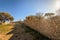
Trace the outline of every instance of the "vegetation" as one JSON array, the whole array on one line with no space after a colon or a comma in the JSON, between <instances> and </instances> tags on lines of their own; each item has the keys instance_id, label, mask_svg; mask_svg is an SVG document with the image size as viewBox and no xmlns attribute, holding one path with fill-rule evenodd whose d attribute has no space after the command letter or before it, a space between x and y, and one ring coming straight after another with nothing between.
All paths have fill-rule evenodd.
<instances>
[{"instance_id":1,"label":"vegetation","mask_svg":"<svg viewBox=\"0 0 60 40\"><path fill-rule=\"evenodd\" d=\"M12 25L8 24L4 25L0 25L0 34L5 33L7 33L10 29Z\"/></svg>"},{"instance_id":2,"label":"vegetation","mask_svg":"<svg viewBox=\"0 0 60 40\"><path fill-rule=\"evenodd\" d=\"M20 21L14 23L17 23L17 24L20 23L19 25L14 24L18 27L18 26L21 27L21 23L23 23L26 24L28 26L28 29L27 28L25 32L30 32L31 33L32 32L32 34L35 34L36 33L36 35L38 34L36 33L38 31L40 33L54 40L60 40L60 15L58 16L57 14L56 16L53 16L54 15L54 13L47 13L43 16L44 15L39 13L35 15L27 16L26 19L24 21L21 21L21 23L20 23ZM13 17L7 13L7 14L3 13L0 14L0 20L1 22L9 21L10 20L10 21L13 21ZM9 25L0 25L0 31L5 32L9 31L10 29L8 29L8 27ZM50 18L49 19L45 19L46 16L49 16ZM36 31L35 33L33 33L35 29ZM22 26L22 28L24 28L24 25ZM51 17L52 15L53 17ZM5 26L7 26L6 28ZM16 29L17 31L18 29ZM4 14L4 15L3 14ZM3 15L3 16L2 16ZM4 16L4 17L3 16ZM3 17L3 18L2 17ZM5 19L4 19L5 18ZM25 26L26 27L26 26ZM30 29L29 29L30 28ZM18 31L17 32L18 32ZM19 32L20 32L20 31Z\"/></svg>"},{"instance_id":3,"label":"vegetation","mask_svg":"<svg viewBox=\"0 0 60 40\"><path fill-rule=\"evenodd\" d=\"M35 30L36 30L41 33L45 35L46 36L47 36L52 39L59 40L60 40L60 35L59 37L60 33L60 29L59 31L60 27L60 16L56 16L58 15L51 17L51 15L55 15L53 13L49 14L51 13L46 13L45 16L40 15L39 17L35 16L29 16L25 19L24 23L25 21L25 25L26 24ZM51 18L47 19L43 18L46 16L49 16Z\"/></svg>"},{"instance_id":4,"label":"vegetation","mask_svg":"<svg viewBox=\"0 0 60 40\"><path fill-rule=\"evenodd\" d=\"M54 13L46 13L45 16L50 16L54 15Z\"/></svg>"},{"instance_id":5,"label":"vegetation","mask_svg":"<svg viewBox=\"0 0 60 40\"><path fill-rule=\"evenodd\" d=\"M5 12L0 12L0 23L3 23L7 21L13 21L14 19L9 13Z\"/></svg>"}]
</instances>

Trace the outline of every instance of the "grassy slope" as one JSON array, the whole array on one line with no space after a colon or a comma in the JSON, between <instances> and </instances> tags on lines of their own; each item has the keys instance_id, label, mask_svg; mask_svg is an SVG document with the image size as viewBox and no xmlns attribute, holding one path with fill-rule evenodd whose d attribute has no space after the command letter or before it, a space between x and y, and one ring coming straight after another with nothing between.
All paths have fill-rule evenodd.
<instances>
[{"instance_id":1,"label":"grassy slope","mask_svg":"<svg viewBox=\"0 0 60 40\"><path fill-rule=\"evenodd\" d=\"M3 33L5 33L9 31L11 27L11 25L9 24L5 25L0 25L0 34Z\"/></svg>"},{"instance_id":2,"label":"grassy slope","mask_svg":"<svg viewBox=\"0 0 60 40\"><path fill-rule=\"evenodd\" d=\"M12 25L8 24L6 25L0 25L0 40L7 40L12 36L10 35L6 35L10 30L11 32Z\"/></svg>"}]
</instances>

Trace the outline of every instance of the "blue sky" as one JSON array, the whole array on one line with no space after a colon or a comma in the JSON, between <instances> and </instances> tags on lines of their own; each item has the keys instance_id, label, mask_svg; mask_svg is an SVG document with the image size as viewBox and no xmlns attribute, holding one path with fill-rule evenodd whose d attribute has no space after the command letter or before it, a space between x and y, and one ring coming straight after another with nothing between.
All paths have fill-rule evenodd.
<instances>
[{"instance_id":1,"label":"blue sky","mask_svg":"<svg viewBox=\"0 0 60 40\"><path fill-rule=\"evenodd\" d=\"M0 12L7 12L11 14L15 19L15 21L18 20L22 19L21 20L25 18L25 17L29 15L33 15L37 13L38 12L44 13L47 12L54 12L54 9L52 7L52 2L53 4L54 0L0 0Z\"/></svg>"}]
</instances>

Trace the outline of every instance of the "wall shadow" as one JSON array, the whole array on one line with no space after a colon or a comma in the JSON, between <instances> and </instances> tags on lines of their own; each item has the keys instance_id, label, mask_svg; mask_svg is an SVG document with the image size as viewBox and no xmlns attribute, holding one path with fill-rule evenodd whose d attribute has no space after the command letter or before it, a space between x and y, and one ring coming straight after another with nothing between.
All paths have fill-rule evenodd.
<instances>
[{"instance_id":1,"label":"wall shadow","mask_svg":"<svg viewBox=\"0 0 60 40\"><path fill-rule=\"evenodd\" d=\"M30 28L30 27L23 23L18 23L14 25L14 28L12 28L12 31L8 33L7 34L7 35L12 34L14 35L8 40L52 40L47 37L43 35L37 31Z\"/></svg>"}]
</instances>

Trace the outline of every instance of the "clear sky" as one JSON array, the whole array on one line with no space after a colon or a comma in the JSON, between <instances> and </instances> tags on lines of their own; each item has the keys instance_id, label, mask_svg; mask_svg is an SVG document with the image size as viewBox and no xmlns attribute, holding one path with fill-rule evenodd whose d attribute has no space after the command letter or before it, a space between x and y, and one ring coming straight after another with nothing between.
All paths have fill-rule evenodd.
<instances>
[{"instance_id":1,"label":"clear sky","mask_svg":"<svg viewBox=\"0 0 60 40\"><path fill-rule=\"evenodd\" d=\"M53 2L56 0L0 0L0 12L7 12L11 14L15 19L16 20L24 19L26 16L36 14L38 12L43 12L41 13L50 12L54 12L55 10L53 6Z\"/></svg>"}]
</instances>

